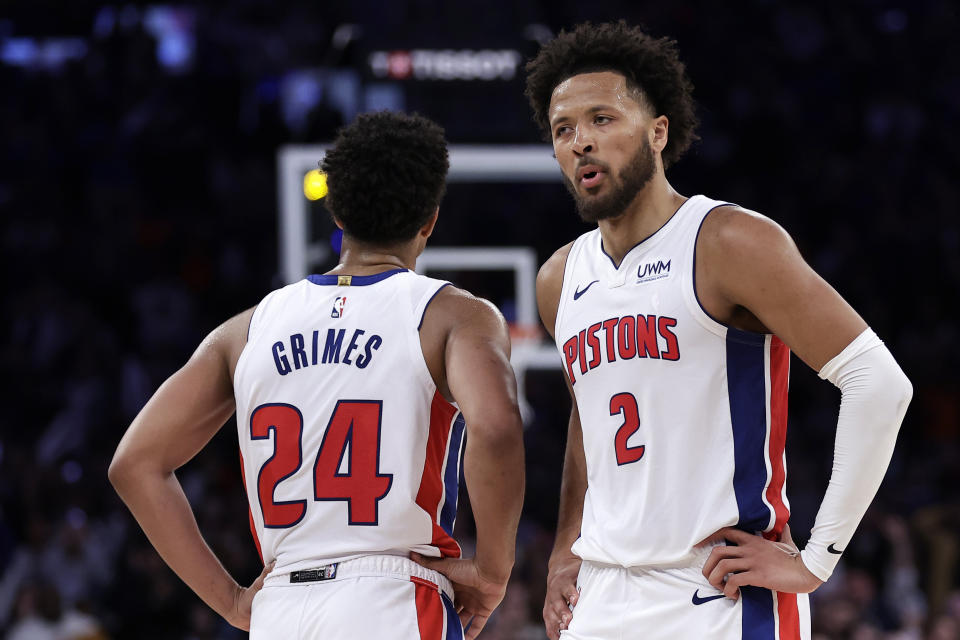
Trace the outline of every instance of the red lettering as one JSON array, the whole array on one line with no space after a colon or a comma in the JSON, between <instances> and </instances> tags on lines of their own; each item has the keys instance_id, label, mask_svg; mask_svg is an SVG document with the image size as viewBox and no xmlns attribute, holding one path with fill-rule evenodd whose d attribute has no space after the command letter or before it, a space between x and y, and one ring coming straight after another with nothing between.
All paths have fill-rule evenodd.
<instances>
[{"instance_id":1,"label":"red lettering","mask_svg":"<svg viewBox=\"0 0 960 640\"><path fill-rule=\"evenodd\" d=\"M576 380L573 371L572 365L576 362L578 349L578 336L574 335L568 340L564 344L563 348L568 375L571 385L575 384Z\"/></svg>"},{"instance_id":2,"label":"red lettering","mask_svg":"<svg viewBox=\"0 0 960 640\"><path fill-rule=\"evenodd\" d=\"M658 323L658 328L660 335L667 341L667 348L662 355L663 359L675 361L679 359L680 355L677 335L669 329L677 325L677 320L669 317L660 317Z\"/></svg>"},{"instance_id":3,"label":"red lettering","mask_svg":"<svg viewBox=\"0 0 960 640\"><path fill-rule=\"evenodd\" d=\"M285 479L294 474L301 465L302 453L301 435L303 426L303 419L299 409L291 405L278 403L261 405L251 414L250 425L250 436L253 441L273 438L273 454L263 465L258 475L257 488L265 528L288 528L299 522L306 514L307 500L276 501L275 496L276 486Z\"/></svg>"},{"instance_id":4,"label":"red lettering","mask_svg":"<svg viewBox=\"0 0 960 640\"><path fill-rule=\"evenodd\" d=\"M639 461L643 457L645 450L645 445L633 446L628 446L627 441L632 435L638 431L640 424L638 404L635 397L629 393L618 393L610 399L610 416L622 415L624 422L617 431L615 438L615 448L617 464L622 465Z\"/></svg>"},{"instance_id":5,"label":"red lettering","mask_svg":"<svg viewBox=\"0 0 960 640\"><path fill-rule=\"evenodd\" d=\"M586 330L581 330L579 334L579 358L581 374L586 374L588 370L587 365L585 354L585 338Z\"/></svg>"},{"instance_id":6,"label":"red lettering","mask_svg":"<svg viewBox=\"0 0 960 640\"><path fill-rule=\"evenodd\" d=\"M616 327L619 321L619 318L611 318L603 321L602 326L605 332L607 361L612 363L612 362L616 361L616 350L615 346L616 334Z\"/></svg>"},{"instance_id":7,"label":"red lettering","mask_svg":"<svg viewBox=\"0 0 960 640\"><path fill-rule=\"evenodd\" d=\"M592 355L588 365L591 370L597 367L601 362L601 352L599 340L596 335L596 332L601 328L601 324L597 323L589 327L586 332L587 342L590 347Z\"/></svg>"},{"instance_id":8,"label":"red lettering","mask_svg":"<svg viewBox=\"0 0 960 640\"><path fill-rule=\"evenodd\" d=\"M637 318L636 335L636 339L638 351L638 357L643 357L660 358L656 332L657 322L655 314L646 316L638 315Z\"/></svg>"},{"instance_id":9,"label":"red lettering","mask_svg":"<svg viewBox=\"0 0 960 640\"><path fill-rule=\"evenodd\" d=\"M634 316L625 316L619 320L617 334L618 332L618 340L619 354L620 358L626 360L636 356L637 350L635 331L636 331Z\"/></svg>"}]
</instances>

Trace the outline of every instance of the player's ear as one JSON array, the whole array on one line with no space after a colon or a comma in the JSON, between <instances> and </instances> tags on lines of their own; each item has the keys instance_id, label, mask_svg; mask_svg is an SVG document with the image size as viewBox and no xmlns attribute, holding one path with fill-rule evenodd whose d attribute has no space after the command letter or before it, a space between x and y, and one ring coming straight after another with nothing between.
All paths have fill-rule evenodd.
<instances>
[{"instance_id":1,"label":"player's ear","mask_svg":"<svg viewBox=\"0 0 960 640\"><path fill-rule=\"evenodd\" d=\"M424 226L420 229L420 235L425 238L429 238L432 234L435 226L438 219L439 209L439 205L435 210L433 214Z\"/></svg>"},{"instance_id":2,"label":"player's ear","mask_svg":"<svg viewBox=\"0 0 960 640\"><path fill-rule=\"evenodd\" d=\"M332 215L331 216L331 217L336 226L342 231L344 229L343 224L336 216Z\"/></svg>"},{"instance_id":3,"label":"player's ear","mask_svg":"<svg viewBox=\"0 0 960 640\"><path fill-rule=\"evenodd\" d=\"M668 138L669 121L666 115L660 115L652 121L650 135L650 144L653 151L661 154L667 144Z\"/></svg>"}]
</instances>

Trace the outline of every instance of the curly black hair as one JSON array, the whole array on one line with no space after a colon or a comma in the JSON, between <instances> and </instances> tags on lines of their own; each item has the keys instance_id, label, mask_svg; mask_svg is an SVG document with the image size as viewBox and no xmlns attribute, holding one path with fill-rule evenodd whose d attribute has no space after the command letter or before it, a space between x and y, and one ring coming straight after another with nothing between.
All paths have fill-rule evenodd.
<instances>
[{"instance_id":1,"label":"curly black hair","mask_svg":"<svg viewBox=\"0 0 960 640\"><path fill-rule=\"evenodd\" d=\"M622 20L615 23L592 24L588 22L577 26L572 32L563 31L554 39L543 46L536 57L527 63L526 95L534 111L534 119L550 139L548 111L553 91L563 81L577 74L601 71L613 71L624 75L630 89L637 91L658 115L666 115L669 120L669 138L661 157L665 167L678 160L698 137L695 132L698 123L692 96L693 85L687 76L684 64L680 61L676 42L668 37L654 38Z\"/></svg>"},{"instance_id":2,"label":"curly black hair","mask_svg":"<svg viewBox=\"0 0 960 640\"><path fill-rule=\"evenodd\" d=\"M327 174L328 190L326 206L343 227L345 234L363 242L376 245L390 245L411 239L433 214L444 194L446 177L449 166L447 146L442 127L425 117L384 111L360 115L349 125L340 130L332 148L328 150L319 167Z\"/></svg>"}]
</instances>

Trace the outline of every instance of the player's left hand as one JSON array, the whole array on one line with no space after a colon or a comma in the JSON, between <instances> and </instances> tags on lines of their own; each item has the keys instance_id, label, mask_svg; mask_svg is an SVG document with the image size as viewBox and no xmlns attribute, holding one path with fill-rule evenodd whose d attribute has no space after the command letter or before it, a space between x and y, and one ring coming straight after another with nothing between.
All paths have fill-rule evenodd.
<instances>
[{"instance_id":1,"label":"player's left hand","mask_svg":"<svg viewBox=\"0 0 960 640\"><path fill-rule=\"evenodd\" d=\"M476 558L429 558L416 553L411 553L411 559L423 566L445 575L453 584L455 595L455 605L465 632L466 640L473 640L482 630L491 614L504 598L509 578L500 580L484 575L476 562Z\"/></svg>"},{"instance_id":2,"label":"player's left hand","mask_svg":"<svg viewBox=\"0 0 960 640\"><path fill-rule=\"evenodd\" d=\"M741 586L756 586L787 593L810 593L823 583L805 567L790 534L789 527L785 527L779 543L733 528L723 528L709 539L725 539L735 545L723 545L714 547L702 571L712 586L721 591L729 598L737 600Z\"/></svg>"},{"instance_id":3,"label":"player's left hand","mask_svg":"<svg viewBox=\"0 0 960 640\"><path fill-rule=\"evenodd\" d=\"M225 617L232 626L245 631L249 631L253 600L256 594L262 589L265 578L275 566L275 561L264 567L261 573L249 587L238 587L234 597L234 603L233 610L230 615Z\"/></svg>"}]
</instances>

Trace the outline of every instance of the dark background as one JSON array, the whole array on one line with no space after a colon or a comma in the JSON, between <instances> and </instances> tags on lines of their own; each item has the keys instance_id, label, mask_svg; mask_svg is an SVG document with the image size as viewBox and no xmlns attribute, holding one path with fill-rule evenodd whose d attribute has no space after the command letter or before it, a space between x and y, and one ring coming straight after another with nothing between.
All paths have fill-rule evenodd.
<instances>
[{"instance_id":1,"label":"dark background","mask_svg":"<svg viewBox=\"0 0 960 640\"><path fill-rule=\"evenodd\" d=\"M360 110L388 107L416 110L443 123L451 143L537 143L540 139L522 95L522 76L492 80L378 79L368 64L371 51L511 49L526 59L536 51L537 38L584 20L624 19L677 39L697 91L702 141L667 175L678 190L736 202L774 218L792 234L807 260L858 310L890 347L916 388L887 479L833 578L813 596L814 629L819 638L960 638L958 487L960 476L957 303L960 285L960 135L960 22L956 3L943 0L830 2L592 2L375 0L338 4L247 0L216 6L38 2L0 5L0 280L3 290L0 318L0 626L12 638L243 638L210 612L160 561L106 481L106 467L123 430L156 387L184 361L207 332L278 285L276 151L282 144L325 142ZM568 401L557 371L530 374L526 390L536 413L526 431L528 485L515 579L485 638L542 638L539 616L555 519ZM540 261L584 230L565 191L558 185L451 185L433 244L534 246ZM250 537L232 422L179 474L208 541L239 581L249 582L260 570ZM806 539L829 475L839 393L794 358L787 446L794 535ZM510 295L474 277L464 284L492 297L509 315ZM469 551L472 522L462 509L458 533Z\"/></svg>"}]
</instances>

